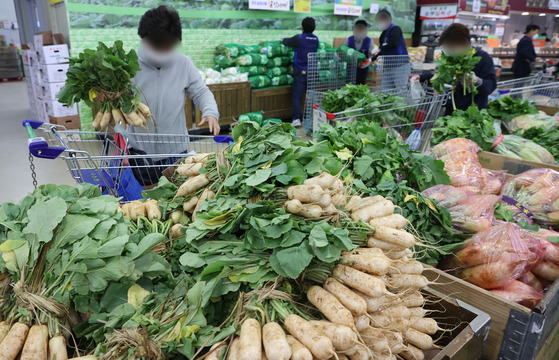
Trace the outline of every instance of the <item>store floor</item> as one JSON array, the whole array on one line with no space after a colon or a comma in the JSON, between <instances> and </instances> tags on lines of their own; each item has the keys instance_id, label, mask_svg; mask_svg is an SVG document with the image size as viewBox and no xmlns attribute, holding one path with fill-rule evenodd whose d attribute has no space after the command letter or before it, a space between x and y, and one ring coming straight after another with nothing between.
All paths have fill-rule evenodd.
<instances>
[{"instance_id":1,"label":"store floor","mask_svg":"<svg viewBox=\"0 0 559 360\"><path fill-rule=\"evenodd\" d=\"M28 157L27 135L21 124L22 120L30 118L30 108L25 81L0 83L0 204L9 201L18 201L33 189L32 180ZM34 158L34 162L36 169L38 184L50 183L76 185L74 181L68 172L64 161L59 159L54 160L38 159Z\"/></svg>"}]
</instances>

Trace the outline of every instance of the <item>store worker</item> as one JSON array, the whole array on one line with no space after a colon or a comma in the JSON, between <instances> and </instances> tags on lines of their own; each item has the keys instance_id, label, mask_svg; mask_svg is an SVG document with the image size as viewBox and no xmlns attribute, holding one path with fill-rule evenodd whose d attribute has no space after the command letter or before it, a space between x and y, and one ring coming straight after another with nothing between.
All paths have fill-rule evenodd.
<instances>
[{"instance_id":1,"label":"store worker","mask_svg":"<svg viewBox=\"0 0 559 360\"><path fill-rule=\"evenodd\" d=\"M289 38L284 38L282 41L284 45L294 48L293 71L293 92L292 96L293 118L292 125L295 127L301 126L302 113L301 109L303 96L306 89L307 81L308 59L308 54L317 52L319 44L318 37L313 34L315 27L315 18L307 17L302 20L302 33Z\"/></svg>"},{"instance_id":2,"label":"store worker","mask_svg":"<svg viewBox=\"0 0 559 360\"><path fill-rule=\"evenodd\" d=\"M463 88L461 84L465 82L473 84L477 87L478 92L475 96L474 100L479 109L488 108L488 97L496 88L497 83L495 69L492 57L486 52L482 50L476 50L471 47L469 30L465 25L458 23L453 23L444 30L439 39L439 45L442 47L442 51L448 56L464 56L473 51L475 51L474 55L481 58L474 68L472 73L466 74L455 90L454 96L457 109L465 110L472 105L472 97L470 92L464 95ZM431 79L433 74L421 75L420 81L423 82ZM450 114L453 110L451 102L447 102L446 115ZM411 77L418 77L416 75Z\"/></svg>"},{"instance_id":3,"label":"store worker","mask_svg":"<svg viewBox=\"0 0 559 360\"><path fill-rule=\"evenodd\" d=\"M397 57L388 57L383 60L383 69L382 88L387 90L406 86L410 71L409 57L402 31L400 27L392 23L392 18L390 13L386 9L382 9L375 15L375 24L378 30L382 31L379 40L379 48L373 51L373 61L378 56L393 56L400 55Z\"/></svg>"},{"instance_id":4,"label":"store worker","mask_svg":"<svg viewBox=\"0 0 559 360\"><path fill-rule=\"evenodd\" d=\"M357 20L353 29L353 35L347 38L345 44L346 45L366 55L367 61L358 65L356 76L356 84L366 84L367 77L371 60L372 53L374 49L374 43L372 39L367 36L368 24L365 20Z\"/></svg>"},{"instance_id":5,"label":"store worker","mask_svg":"<svg viewBox=\"0 0 559 360\"><path fill-rule=\"evenodd\" d=\"M218 121L219 115L217 106L214 96L205 84L190 58L180 53L182 34L181 23L177 11L162 5L148 11L141 17L138 30L141 41L138 51L140 70L132 81L139 88L142 101L149 106L153 115L154 124L144 131L150 133L186 135L187 131L184 107L187 93L202 114L202 118L198 126L208 124L210 132L214 135L219 135L220 129ZM165 152L170 151L177 153L185 151L184 144L176 144L175 149L166 149ZM137 132L143 131L134 129ZM161 153L156 149L156 153Z\"/></svg>"},{"instance_id":6,"label":"store worker","mask_svg":"<svg viewBox=\"0 0 559 360\"><path fill-rule=\"evenodd\" d=\"M530 75L532 68L531 64L535 61L536 55L533 43L533 38L537 36L540 29L538 25L532 24L526 26L526 28L524 35L517 44L515 58L512 66L512 70L515 78L522 78Z\"/></svg>"}]
</instances>

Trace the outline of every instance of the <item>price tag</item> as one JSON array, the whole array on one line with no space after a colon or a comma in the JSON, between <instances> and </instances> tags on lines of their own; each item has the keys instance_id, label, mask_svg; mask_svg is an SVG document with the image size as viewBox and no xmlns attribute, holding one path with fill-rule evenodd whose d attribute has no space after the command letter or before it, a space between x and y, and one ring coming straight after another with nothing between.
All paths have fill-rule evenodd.
<instances>
[{"instance_id":1,"label":"price tag","mask_svg":"<svg viewBox=\"0 0 559 360\"><path fill-rule=\"evenodd\" d=\"M335 4L334 10L334 14L336 15L357 16L361 16L362 14L362 6L351 5L339 4Z\"/></svg>"},{"instance_id":2,"label":"price tag","mask_svg":"<svg viewBox=\"0 0 559 360\"><path fill-rule=\"evenodd\" d=\"M264 10L285 11L290 11L290 0L249 0L249 9L260 10Z\"/></svg>"},{"instance_id":3,"label":"price tag","mask_svg":"<svg viewBox=\"0 0 559 360\"><path fill-rule=\"evenodd\" d=\"M376 3L372 2L370 6L370 13L373 14L377 14L379 10L379 3Z\"/></svg>"},{"instance_id":4,"label":"price tag","mask_svg":"<svg viewBox=\"0 0 559 360\"><path fill-rule=\"evenodd\" d=\"M481 9L481 0L473 0L472 8L472 12L476 13L480 13Z\"/></svg>"}]
</instances>

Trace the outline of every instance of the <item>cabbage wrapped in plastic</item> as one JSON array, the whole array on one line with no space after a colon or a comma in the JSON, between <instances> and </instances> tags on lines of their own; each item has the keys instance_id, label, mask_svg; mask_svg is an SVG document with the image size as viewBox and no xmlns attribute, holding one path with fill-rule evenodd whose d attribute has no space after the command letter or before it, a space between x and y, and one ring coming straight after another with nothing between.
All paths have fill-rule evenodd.
<instances>
[{"instance_id":1,"label":"cabbage wrapped in plastic","mask_svg":"<svg viewBox=\"0 0 559 360\"><path fill-rule=\"evenodd\" d=\"M529 129L534 127L543 129L545 131L552 131L557 129L559 125L558 121L555 117L544 114L524 114L514 118L509 122L505 122L505 125L510 132L518 131L522 132Z\"/></svg>"},{"instance_id":2,"label":"cabbage wrapped in plastic","mask_svg":"<svg viewBox=\"0 0 559 360\"><path fill-rule=\"evenodd\" d=\"M509 157L531 161L552 164L556 162L552 154L546 149L532 141L515 135L504 135L501 142L493 149L493 152Z\"/></svg>"},{"instance_id":3,"label":"cabbage wrapped in plastic","mask_svg":"<svg viewBox=\"0 0 559 360\"><path fill-rule=\"evenodd\" d=\"M506 223L494 226L479 232L469 239L462 247L440 264L441 268L452 271L456 275L476 285L486 289L494 289L501 288L524 275L543 260L545 252L545 244L538 238L518 225L511 223Z\"/></svg>"},{"instance_id":4,"label":"cabbage wrapped in plastic","mask_svg":"<svg viewBox=\"0 0 559 360\"><path fill-rule=\"evenodd\" d=\"M447 208L452 218L452 223L455 228L466 233L474 233L491 227L494 217L494 211L495 205L499 200L499 196L493 195L483 195L473 191L448 185L437 185L425 190L422 194L437 201L440 206Z\"/></svg>"},{"instance_id":5,"label":"cabbage wrapped in plastic","mask_svg":"<svg viewBox=\"0 0 559 360\"><path fill-rule=\"evenodd\" d=\"M431 150L431 154L445 163L445 171L449 176L451 181L451 185L459 187L470 187L476 190L481 190L484 185L484 179L481 165L476 154L480 149L478 145L473 141L461 138L454 138L446 141L436 146Z\"/></svg>"},{"instance_id":6,"label":"cabbage wrapped in plastic","mask_svg":"<svg viewBox=\"0 0 559 360\"><path fill-rule=\"evenodd\" d=\"M533 220L540 224L556 226L559 225L559 172L550 169L542 168L532 169L511 178L504 184L501 195L512 199L529 211ZM516 206L510 205L506 207L515 213L521 213L521 210Z\"/></svg>"}]
</instances>

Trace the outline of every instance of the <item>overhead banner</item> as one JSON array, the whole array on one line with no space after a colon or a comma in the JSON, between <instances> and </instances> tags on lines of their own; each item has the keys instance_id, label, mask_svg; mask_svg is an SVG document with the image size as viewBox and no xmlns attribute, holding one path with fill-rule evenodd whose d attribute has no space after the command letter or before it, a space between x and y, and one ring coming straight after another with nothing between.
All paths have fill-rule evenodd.
<instances>
[{"instance_id":1,"label":"overhead banner","mask_svg":"<svg viewBox=\"0 0 559 360\"><path fill-rule=\"evenodd\" d=\"M483 14L491 14L508 15L510 11L510 5L508 0L459 0L460 10Z\"/></svg>"},{"instance_id":2,"label":"overhead banner","mask_svg":"<svg viewBox=\"0 0 559 360\"><path fill-rule=\"evenodd\" d=\"M290 11L290 0L249 0L249 9L254 10L263 10L284 11Z\"/></svg>"},{"instance_id":3,"label":"overhead banner","mask_svg":"<svg viewBox=\"0 0 559 360\"><path fill-rule=\"evenodd\" d=\"M294 12L303 13L310 13L311 9L311 0L294 0Z\"/></svg>"},{"instance_id":4,"label":"overhead banner","mask_svg":"<svg viewBox=\"0 0 559 360\"><path fill-rule=\"evenodd\" d=\"M335 0L334 13L335 15L356 16L362 16L362 0Z\"/></svg>"},{"instance_id":5,"label":"overhead banner","mask_svg":"<svg viewBox=\"0 0 559 360\"><path fill-rule=\"evenodd\" d=\"M425 5L420 7L420 19L424 20L429 19L453 19L457 16L458 5Z\"/></svg>"}]
</instances>

